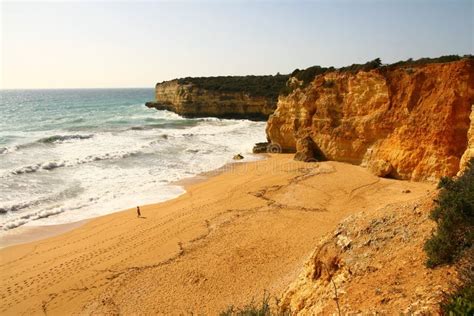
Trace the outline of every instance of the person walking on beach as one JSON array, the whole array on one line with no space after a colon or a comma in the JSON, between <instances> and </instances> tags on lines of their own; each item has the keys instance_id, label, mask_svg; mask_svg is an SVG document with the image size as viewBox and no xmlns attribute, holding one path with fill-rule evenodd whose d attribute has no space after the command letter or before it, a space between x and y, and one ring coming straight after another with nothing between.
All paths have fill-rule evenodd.
<instances>
[{"instance_id":1,"label":"person walking on beach","mask_svg":"<svg viewBox=\"0 0 474 316\"><path fill-rule=\"evenodd\" d=\"M137 216L138 218L141 217L140 207L138 205L136 211L137 209Z\"/></svg>"}]
</instances>

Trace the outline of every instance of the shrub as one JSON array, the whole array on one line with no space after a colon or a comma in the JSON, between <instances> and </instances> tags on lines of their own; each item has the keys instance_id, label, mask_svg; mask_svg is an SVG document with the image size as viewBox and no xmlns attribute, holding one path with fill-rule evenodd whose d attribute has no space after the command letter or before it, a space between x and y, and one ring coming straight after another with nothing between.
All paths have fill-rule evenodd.
<instances>
[{"instance_id":1,"label":"shrub","mask_svg":"<svg viewBox=\"0 0 474 316\"><path fill-rule=\"evenodd\" d=\"M356 73L360 71L368 71L379 68L382 64L381 59L377 58L364 64L353 64L350 66L339 68L339 71L344 72L349 72Z\"/></svg>"},{"instance_id":2,"label":"shrub","mask_svg":"<svg viewBox=\"0 0 474 316\"><path fill-rule=\"evenodd\" d=\"M286 86L289 75L285 75L277 74L278 75L256 76L251 75L245 76L228 76L206 77L189 77L177 79L179 84L193 84L195 87L210 91L238 93L244 93L253 96L258 96L265 97L276 100L281 92Z\"/></svg>"},{"instance_id":3,"label":"shrub","mask_svg":"<svg viewBox=\"0 0 474 316\"><path fill-rule=\"evenodd\" d=\"M446 301L441 304L441 309L445 315L474 315L474 284L472 280L469 284L463 286L456 292L448 297L447 297Z\"/></svg>"},{"instance_id":4,"label":"shrub","mask_svg":"<svg viewBox=\"0 0 474 316\"><path fill-rule=\"evenodd\" d=\"M474 258L474 158L469 161L467 168L459 178L455 179L445 177L441 179L438 185L440 189L436 207L431 211L431 218L437 222L437 230L425 244L425 250L428 256L427 265L430 267L457 262L457 266L460 283L454 293L446 295L441 305L442 312L447 315L474 315L474 268L473 264Z\"/></svg>"},{"instance_id":5,"label":"shrub","mask_svg":"<svg viewBox=\"0 0 474 316\"><path fill-rule=\"evenodd\" d=\"M270 296L265 291L263 297L263 298L259 306L253 301L249 304L240 309L237 309L232 306L228 307L227 310L220 313L220 316L283 316L290 315L290 313L278 312L272 312L270 305Z\"/></svg>"},{"instance_id":6,"label":"shrub","mask_svg":"<svg viewBox=\"0 0 474 316\"><path fill-rule=\"evenodd\" d=\"M316 76L323 74L327 72L333 71L336 69L333 67L328 68L319 66L313 66L303 70L295 69L290 75L290 77L294 77L302 82L301 87L303 88L309 85L313 81ZM287 82L287 84L281 91L281 95L287 95L291 93L294 89L294 87L289 87Z\"/></svg>"},{"instance_id":7,"label":"shrub","mask_svg":"<svg viewBox=\"0 0 474 316\"><path fill-rule=\"evenodd\" d=\"M303 88L309 85L317 76L330 72L337 70L341 72L349 72L356 73L360 71L369 71L381 67L382 63L380 58L377 58L364 64L355 64L337 69L333 67L322 67L317 65L307 68L303 70L295 69L290 75L290 77L294 77L302 82L301 87ZM289 87L285 88L281 90L282 95L287 95L293 91L293 88ZM332 87L331 82L328 86L324 87Z\"/></svg>"},{"instance_id":8,"label":"shrub","mask_svg":"<svg viewBox=\"0 0 474 316\"><path fill-rule=\"evenodd\" d=\"M323 67L319 66L313 66L303 70L296 70L291 74L299 80L303 82L303 86L307 85L314 80L315 77L328 71L330 68Z\"/></svg>"},{"instance_id":9,"label":"shrub","mask_svg":"<svg viewBox=\"0 0 474 316\"><path fill-rule=\"evenodd\" d=\"M439 265L452 263L462 255L464 251L473 245L474 237L474 158L470 160L467 168L461 177L454 179L445 177L441 179L438 185L440 192L436 202L437 206L432 211L431 218L437 222L437 230L425 244L425 250L428 256L427 264L430 268Z\"/></svg>"},{"instance_id":10,"label":"shrub","mask_svg":"<svg viewBox=\"0 0 474 316\"><path fill-rule=\"evenodd\" d=\"M241 309L235 309L232 305L225 311L220 313L220 316L270 316L271 314L270 306L269 301L269 297L265 292L260 306L257 306L254 301L247 305Z\"/></svg>"},{"instance_id":11,"label":"shrub","mask_svg":"<svg viewBox=\"0 0 474 316\"><path fill-rule=\"evenodd\" d=\"M472 247L467 251L467 255L458 263L458 274L460 283L454 292L446 295L441 303L441 309L445 315L474 315L474 268L473 264L474 260L474 247Z\"/></svg>"},{"instance_id":12,"label":"shrub","mask_svg":"<svg viewBox=\"0 0 474 316\"><path fill-rule=\"evenodd\" d=\"M279 95L289 95L297 86L288 86L288 79L293 76L302 83L299 87L303 88L309 85L317 76L334 71L356 73L360 71L369 71L375 69L379 69L382 71L398 68L406 68L409 73L413 72L412 68L432 63L443 63L457 61L466 58L473 59L473 55L466 55L462 56L454 55L448 55L435 58L421 58L417 60L410 59L383 66L381 59L377 58L364 64L355 64L337 69L333 67L312 66L302 70L296 69L289 75L282 75L278 73L275 75L257 76L253 75L243 76L227 76L205 77L189 77L177 79L179 84L193 84L195 87L210 91L225 92L240 92L245 93L251 96L259 96L269 98L276 101Z\"/></svg>"},{"instance_id":13,"label":"shrub","mask_svg":"<svg viewBox=\"0 0 474 316\"><path fill-rule=\"evenodd\" d=\"M391 69L395 68L406 67L413 67L420 66L433 63L446 63L456 61L458 61L464 58L473 58L473 56L471 55L466 55L462 56L456 55L444 55L446 56L442 56L434 58L427 58L427 57L414 60L410 58L404 61L400 61L386 66L386 67Z\"/></svg>"}]
</instances>

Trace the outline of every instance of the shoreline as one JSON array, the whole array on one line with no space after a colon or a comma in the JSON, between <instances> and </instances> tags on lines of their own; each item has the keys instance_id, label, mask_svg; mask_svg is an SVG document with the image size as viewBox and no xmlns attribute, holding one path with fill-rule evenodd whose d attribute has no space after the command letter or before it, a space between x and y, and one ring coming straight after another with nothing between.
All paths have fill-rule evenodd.
<instances>
[{"instance_id":1,"label":"shoreline","mask_svg":"<svg viewBox=\"0 0 474 316\"><path fill-rule=\"evenodd\" d=\"M69 223L53 225L24 226L17 227L13 229L7 230L4 234L0 239L0 249L4 249L13 246L20 245L42 240L59 235L63 234L76 228L80 227L94 218L93 218L83 220Z\"/></svg>"},{"instance_id":2,"label":"shoreline","mask_svg":"<svg viewBox=\"0 0 474 316\"><path fill-rule=\"evenodd\" d=\"M123 212L129 212L133 208L126 208L110 213L95 217L88 218L83 220L67 223L51 225L25 225L8 230L0 238L0 250L10 247L43 240L63 234L80 227L89 222L102 217ZM189 187L208 180L225 172L231 171L236 167L231 167L242 164L248 164L267 159L269 155L265 154L253 154L263 158L249 161L237 161L229 162L216 169L200 173L193 176L181 179L170 183L170 185L178 185L184 189L183 193L170 199L158 202L148 204L140 205L140 207L147 206L158 205L178 198L187 192Z\"/></svg>"},{"instance_id":3,"label":"shoreline","mask_svg":"<svg viewBox=\"0 0 474 316\"><path fill-rule=\"evenodd\" d=\"M268 159L247 163L234 163L223 172L207 179L189 184L185 193L175 199L142 207L142 218L137 218L135 212L122 211L93 219L76 228L50 238L0 249L0 281L4 285L0 291L0 313L7 315L30 314L187 314L191 311L200 314L218 314L231 305L238 307L260 300L265 292L272 297L278 297L298 275L320 239L335 230L343 220L362 211L376 211L389 205L413 201L424 196L434 188L433 184L377 178L362 167L336 162L307 163L293 160L292 154L269 155Z\"/></svg>"}]
</instances>

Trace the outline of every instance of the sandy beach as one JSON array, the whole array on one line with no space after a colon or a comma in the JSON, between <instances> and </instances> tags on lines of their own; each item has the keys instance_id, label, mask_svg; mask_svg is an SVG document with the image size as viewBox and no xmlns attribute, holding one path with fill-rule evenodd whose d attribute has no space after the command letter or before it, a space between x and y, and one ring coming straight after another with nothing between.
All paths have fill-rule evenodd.
<instances>
[{"instance_id":1,"label":"sandy beach","mask_svg":"<svg viewBox=\"0 0 474 316\"><path fill-rule=\"evenodd\" d=\"M293 161L291 154L272 155L269 159L245 164L232 164L226 171L201 182L188 185L184 195L166 202L142 207L142 218L137 218L134 208L94 219L68 232L42 240L0 249L1 264L0 268L1 294L0 311L2 315L41 314L54 315L77 314L181 314L194 313L215 315L232 305L239 306L249 303L252 299L259 300L265 291L278 297L299 273L320 238L335 228L339 222L348 216L364 210L375 210L393 203L415 200L434 188L432 184L377 178L361 167L335 162L307 163ZM401 193L410 189L410 194Z\"/></svg>"},{"instance_id":2,"label":"sandy beach","mask_svg":"<svg viewBox=\"0 0 474 316\"><path fill-rule=\"evenodd\" d=\"M406 1L194 1L5 1L0 5L2 30L0 96L0 316L172 315L249 316L474 315L474 99L473 0Z\"/></svg>"}]
</instances>

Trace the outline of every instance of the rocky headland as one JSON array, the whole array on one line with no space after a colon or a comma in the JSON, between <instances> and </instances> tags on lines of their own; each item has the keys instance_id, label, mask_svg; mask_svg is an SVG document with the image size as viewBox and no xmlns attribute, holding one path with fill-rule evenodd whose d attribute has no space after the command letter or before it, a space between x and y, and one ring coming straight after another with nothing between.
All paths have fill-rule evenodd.
<instances>
[{"instance_id":1,"label":"rocky headland","mask_svg":"<svg viewBox=\"0 0 474 316\"><path fill-rule=\"evenodd\" d=\"M275 111L280 90L285 86L288 76L281 75L273 76L238 76L187 78L179 79L157 83L155 89L155 101L145 103L147 107L171 111L186 117L214 117L236 119L265 120Z\"/></svg>"}]
</instances>

